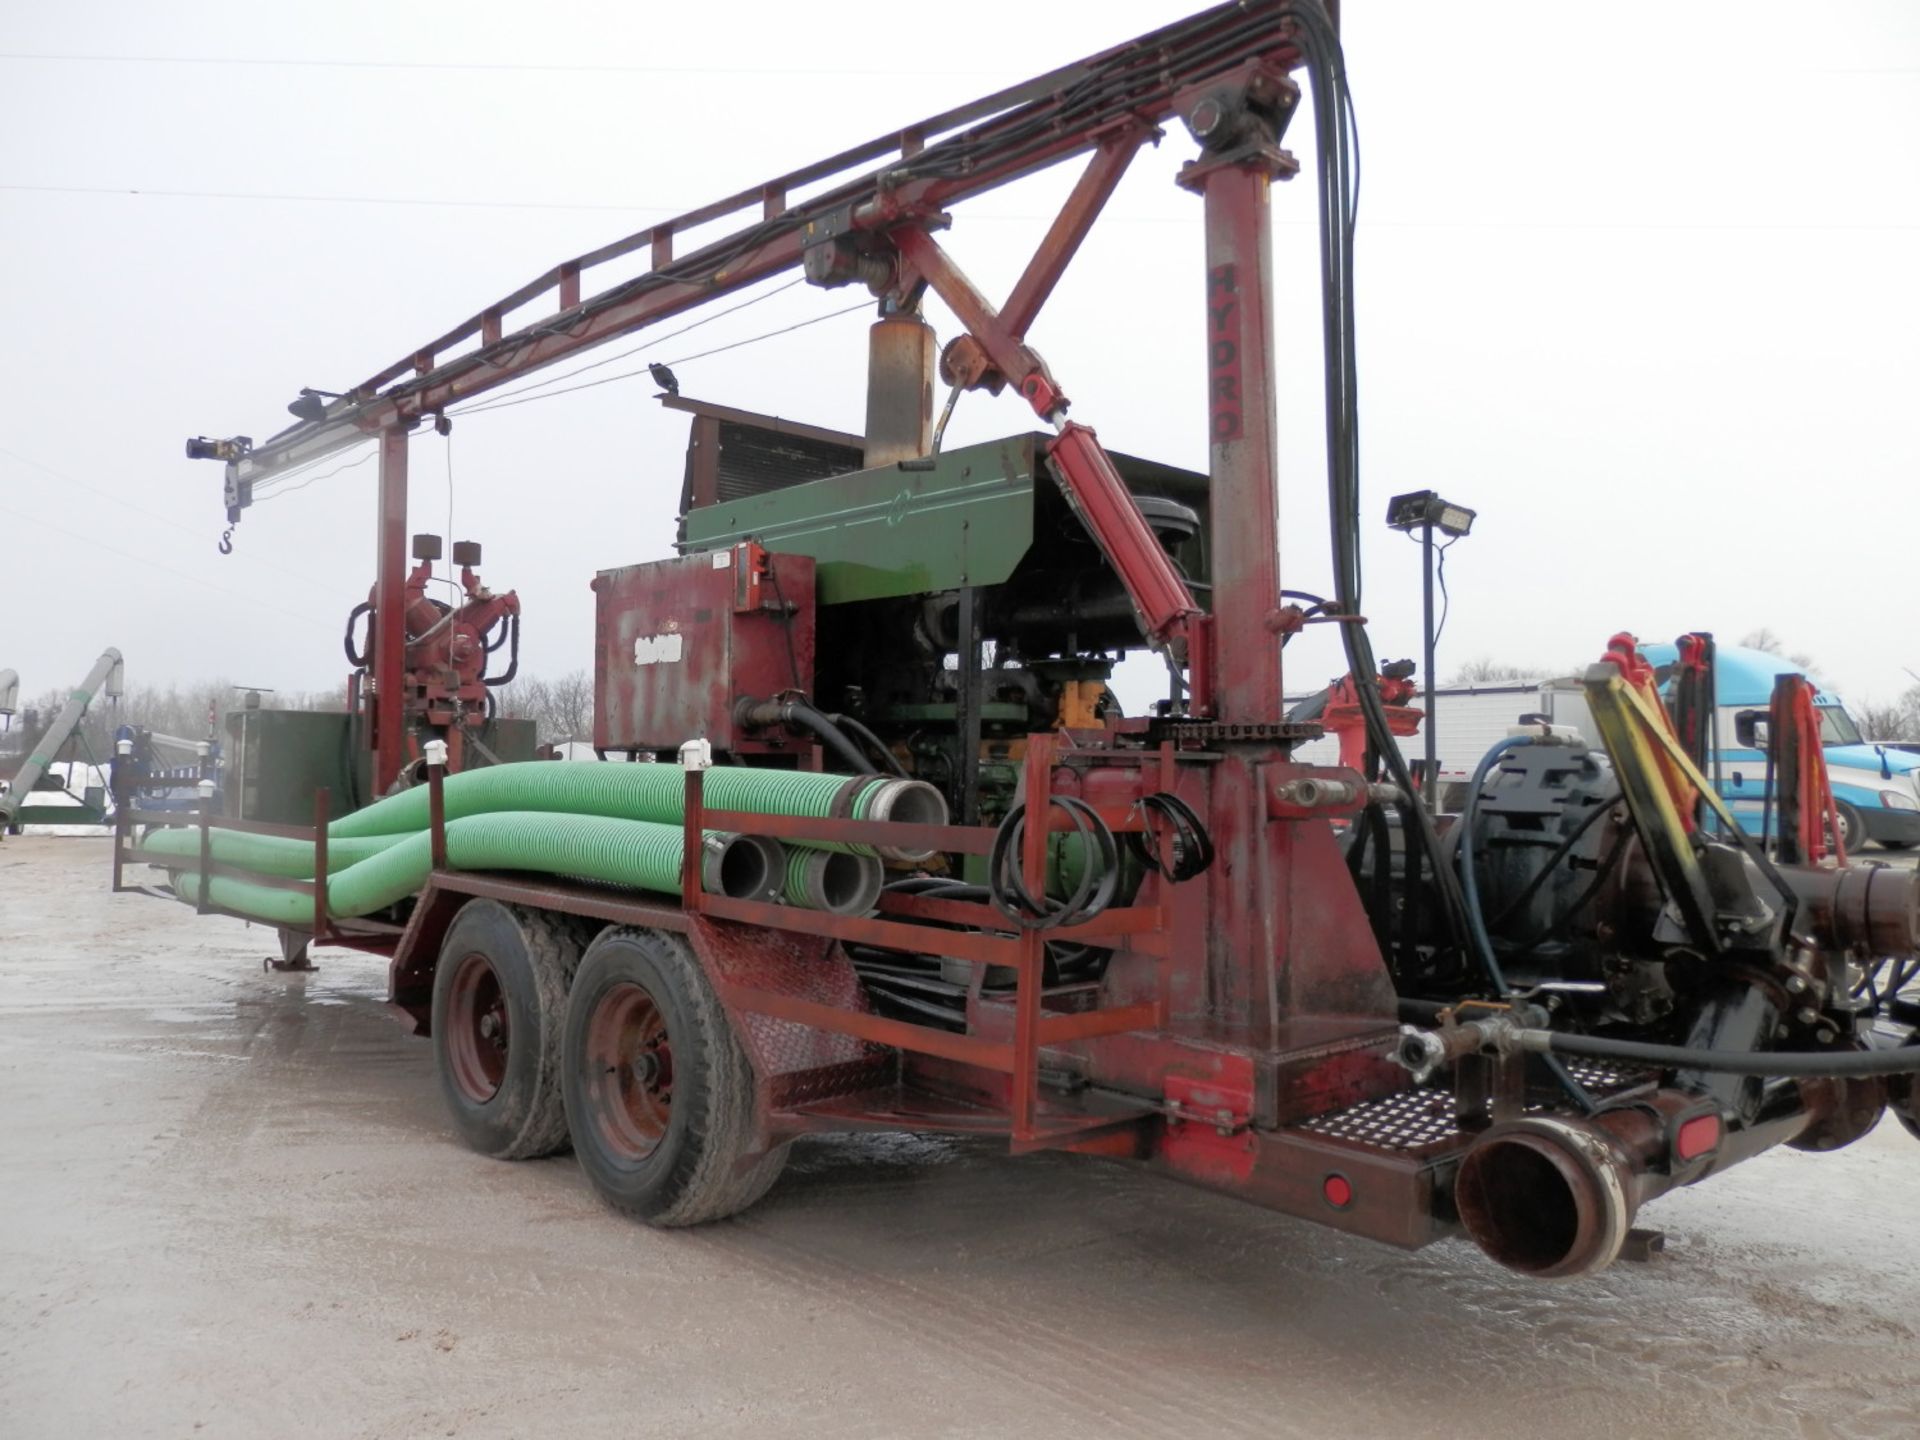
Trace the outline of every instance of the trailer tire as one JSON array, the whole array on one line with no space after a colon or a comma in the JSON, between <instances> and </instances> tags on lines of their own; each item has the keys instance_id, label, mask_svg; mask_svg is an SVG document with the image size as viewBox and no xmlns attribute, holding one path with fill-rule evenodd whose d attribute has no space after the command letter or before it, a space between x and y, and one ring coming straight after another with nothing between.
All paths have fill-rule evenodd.
<instances>
[{"instance_id":1,"label":"trailer tire","mask_svg":"<svg viewBox=\"0 0 1920 1440\"><path fill-rule=\"evenodd\" d=\"M638 927L604 931L583 955L566 1013L562 1093L576 1157L598 1193L610 1205L658 1227L689 1226L723 1218L751 1206L774 1183L785 1163L787 1146L754 1151L754 1073L724 1008L684 940Z\"/></svg>"},{"instance_id":2,"label":"trailer tire","mask_svg":"<svg viewBox=\"0 0 1920 1440\"><path fill-rule=\"evenodd\" d=\"M469 900L449 926L435 970L430 1029L441 1090L457 1129L470 1148L495 1159L516 1160L550 1155L566 1148L567 1126L559 1085L567 992L585 939L575 921L486 899Z\"/></svg>"}]
</instances>

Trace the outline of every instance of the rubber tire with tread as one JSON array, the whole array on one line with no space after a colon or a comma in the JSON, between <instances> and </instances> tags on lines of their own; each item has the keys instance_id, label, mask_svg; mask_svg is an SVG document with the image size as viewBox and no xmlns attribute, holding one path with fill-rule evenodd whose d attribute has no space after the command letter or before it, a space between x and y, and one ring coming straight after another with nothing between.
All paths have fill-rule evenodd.
<instances>
[{"instance_id":1,"label":"rubber tire with tread","mask_svg":"<svg viewBox=\"0 0 1920 1440\"><path fill-rule=\"evenodd\" d=\"M1864 820L1857 808L1845 801L1836 800L1835 805L1841 833L1841 843L1847 853L1851 855L1863 850L1869 841Z\"/></svg>"},{"instance_id":2,"label":"rubber tire with tread","mask_svg":"<svg viewBox=\"0 0 1920 1440\"><path fill-rule=\"evenodd\" d=\"M679 937L642 928L613 928L602 932L582 957L566 1012L562 1091L575 1155L594 1187L608 1204L658 1227L688 1226L718 1220L748 1208L762 1197L784 1169L788 1145L754 1153L754 1073L729 1018L691 950ZM674 1085L668 1129L655 1150L638 1162L613 1154L602 1140L589 1106L587 1036L594 1008L609 989L623 983L643 987L660 1011L672 1046Z\"/></svg>"},{"instance_id":3,"label":"rubber tire with tread","mask_svg":"<svg viewBox=\"0 0 1920 1440\"><path fill-rule=\"evenodd\" d=\"M586 937L580 924L570 917L549 915L485 898L464 904L447 930L435 972L430 1025L441 1092L457 1128L469 1147L494 1159L517 1160L551 1155L566 1148L568 1131L560 1084L567 992ZM487 957L507 1002L509 1043L505 1074L493 1096L480 1105L459 1090L446 1051L446 1019L454 975L463 956L477 952Z\"/></svg>"}]
</instances>

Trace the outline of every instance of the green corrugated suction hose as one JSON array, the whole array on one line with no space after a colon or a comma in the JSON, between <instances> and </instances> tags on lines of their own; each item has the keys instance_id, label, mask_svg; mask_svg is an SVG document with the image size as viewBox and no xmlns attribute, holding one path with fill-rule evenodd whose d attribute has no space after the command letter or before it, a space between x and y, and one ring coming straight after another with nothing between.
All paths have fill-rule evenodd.
<instances>
[{"instance_id":1,"label":"green corrugated suction hose","mask_svg":"<svg viewBox=\"0 0 1920 1440\"><path fill-rule=\"evenodd\" d=\"M528 871L599 881L669 894L679 893L684 834L678 826L617 818L508 811L460 818L446 826L447 864L455 869ZM417 893L431 870L431 836L423 831L405 837L331 876L327 886L329 915L344 918L368 914ZM708 850L702 861L706 889L739 897L761 898L774 891L782 878L782 865L767 863L769 841L707 831ZM312 896L216 875L209 881L208 898L220 907L270 923L310 929L314 921ZM186 868L176 880L176 892L185 900L199 897L199 874Z\"/></svg>"},{"instance_id":2,"label":"green corrugated suction hose","mask_svg":"<svg viewBox=\"0 0 1920 1440\"><path fill-rule=\"evenodd\" d=\"M314 845L307 840L216 829L210 833L210 849L214 859L268 875L309 879L314 873ZM408 839L400 834L337 838L329 834L328 873L336 873ZM197 864L200 854L200 837L197 828L169 828L150 831L142 842L142 848Z\"/></svg>"},{"instance_id":3,"label":"green corrugated suction hose","mask_svg":"<svg viewBox=\"0 0 1920 1440\"><path fill-rule=\"evenodd\" d=\"M674 824L683 818L685 777L680 766L660 763L607 764L518 762L458 773L444 780L443 795L447 820L506 810L620 818ZM846 776L739 766L716 766L703 773L703 799L709 808L761 814L826 818L838 810L855 818L889 818L944 825L948 816L940 792L922 782L883 776ZM330 838L404 834L424 830L429 824L429 789L420 785L334 821L329 827ZM874 853L872 847L791 840L798 847ZM923 852L890 852L889 858L926 858Z\"/></svg>"},{"instance_id":4,"label":"green corrugated suction hose","mask_svg":"<svg viewBox=\"0 0 1920 1440\"><path fill-rule=\"evenodd\" d=\"M868 914L876 907L884 884L884 870L878 857L817 850L796 849L787 854L783 877L782 898L790 905L842 914Z\"/></svg>"},{"instance_id":5,"label":"green corrugated suction hose","mask_svg":"<svg viewBox=\"0 0 1920 1440\"><path fill-rule=\"evenodd\" d=\"M673 823L683 818L684 773L679 766L658 763L606 764L521 761L447 776L442 788L448 821L496 811L549 812ZM716 767L705 773L704 794L709 807L762 813L824 817L843 788L853 783L871 784L879 777L853 777L741 767ZM332 822L329 836L364 836L419 832L429 825L429 791L419 785Z\"/></svg>"}]
</instances>

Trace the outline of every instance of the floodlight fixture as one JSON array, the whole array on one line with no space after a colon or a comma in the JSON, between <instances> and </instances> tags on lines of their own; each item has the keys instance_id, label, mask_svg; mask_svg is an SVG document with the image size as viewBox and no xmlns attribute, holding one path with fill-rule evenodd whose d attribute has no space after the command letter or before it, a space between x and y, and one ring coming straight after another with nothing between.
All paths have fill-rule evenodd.
<instances>
[{"instance_id":1,"label":"floodlight fixture","mask_svg":"<svg viewBox=\"0 0 1920 1440\"><path fill-rule=\"evenodd\" d=\"M1391 528L1408 532L1430 527L1457 539L1468 534L1477 515L1475 510L1445 500L1436 492L1428 490L1396 496L1390 501L1387 522Z\"/></svg>"}]
</instances>

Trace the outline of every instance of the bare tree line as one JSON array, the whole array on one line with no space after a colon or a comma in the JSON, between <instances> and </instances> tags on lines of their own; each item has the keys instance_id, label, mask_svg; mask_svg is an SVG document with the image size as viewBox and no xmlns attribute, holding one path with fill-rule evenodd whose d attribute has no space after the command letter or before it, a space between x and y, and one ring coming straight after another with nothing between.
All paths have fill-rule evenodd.
<instances>
[{"instance_id":1,"label":"bare tree line","mask_svg":"<svg viewBox=\"0 0 1920 1440\"><path fill-rule=\"evenodd\" d=\"M190 741L224 737L227 712L243 708L247 693L222 678L185 685L130 686L117 702L96 694L79 729L78 751L103 762L112 755L114 730L125 724ZM0 732L0 755L26 755L51 725L71 693L71 688L53 688L23 702L8 731ZM261 695L261 704L269 708L332 711L344 710L344 689L312 692L268 692Z\"/></svg>"},{"instance_id":2,"label":"bare tree line","mask_svg":"<svg viewBox=\"0 0 1920 1440\"><path fill-rule=\"evenodd\" d=\"M533 720L536 724L538 742L592 741L594 722L594 684L592 674L582 668L553 678L527 676L496 692L502 717Z\"/></svg>"},{"instance_id":3,"label":"bare tree line","mask_svg":"<svg viewBox=\"0 0 1920 1440\"><path fill-rule=\"evenodd\" d=\"M80 728L81 749L104 761L112 753L114 731L125 724L190 741L224 737L227 712L245 707L246 693L222 678L183 685L130 686L117 703L96 695ZM529 676L499 691L500 714L535 721L540 742L592 739L595 693L591 673L582 668L553 678ZM23 702L9 729L0 730L0 756L25 756L52 723L67 700L71 688L51 688ZM344 710L344 689L308 692L262 692L259 703L265 708L328 711Z\"/></svg>"}]
</instances>

